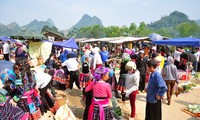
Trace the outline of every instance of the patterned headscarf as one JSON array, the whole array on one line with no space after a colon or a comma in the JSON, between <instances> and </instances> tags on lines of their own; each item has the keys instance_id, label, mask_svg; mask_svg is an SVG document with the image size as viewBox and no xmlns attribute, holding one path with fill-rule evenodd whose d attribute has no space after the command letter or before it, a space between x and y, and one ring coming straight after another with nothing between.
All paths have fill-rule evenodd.
<instances>
[{"instance_id":1,"label":"patterned headscarf","mask_svg":"<svg viewBox=\"0 0 200 120\"><path fill-rule=\"evenodd\" d=\"M4 85L5 81L10 80L14 82L16 78L16 75L13 70L5 69L5 70L1 72L0 77L1 80Z\"/></svg>"},{"instance_id":2,"label":"patterned headscarf","mask_svg":"<svg viewBox=\"0 0 200 120\"><path fill-rule=\"evenodd\" d=\"M109 69L105 67L99 67L95 70L94 77L94 81L98 81L102 79L102 75L104 75L108 73L109 71Z\"/></svg>"}]
</instances>

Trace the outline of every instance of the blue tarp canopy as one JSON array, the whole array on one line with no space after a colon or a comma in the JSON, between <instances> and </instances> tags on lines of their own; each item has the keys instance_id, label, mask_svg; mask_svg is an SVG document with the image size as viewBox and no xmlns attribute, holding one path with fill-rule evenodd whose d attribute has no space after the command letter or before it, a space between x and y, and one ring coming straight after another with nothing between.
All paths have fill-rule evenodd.
<instances>
[{"instance_id":1,"label":"blue tarp canopy","mask_svg":"<svg viewBox=\"0 0 200 120\"><path fill-rule=\"evenodd\" d=\"M54 42L43 40L43 41L52 43L53 45L62 47L75 49L79 49L79 48L74 39L72 37L71 39L64 41L58 42Z\"/></svg>"},{"instance_id":2,"label":"blue tarp canopy","mask_svg":"<svg viewBox=\"0 0 200 120\"><path fill-rule=\"evenodd\" d=\"M5 37L7 36L2 36L1 38L0 36L0 40L2 40L4 42L8 41L8 40L12 42L16 42L17 41L11 38Z\"/></svg>"},{"instance_id":3,"label":"blue tarp canopy","mask_svg":"<svg viewBox=\"0 0 200 120\"><path fill-rule=\"evenodd\" d=\"M2 60L0 60L0 73L5 69L13 69L13 67L14 63L8 61Z\"/></svg>"},{"instance_id":4,"label":"blue tarp canopy","mask_svg":"<svg viewBox=\"0 0 200 120\"><path fill-rule=\"evenodd\" d=\"M150 43L154 44L161 45L165 45L180 46L199 46L200 48L200 39L198 38L190 37L188 38L176 38L164 40L155 40Z\"/></svg>"}]
</instances>

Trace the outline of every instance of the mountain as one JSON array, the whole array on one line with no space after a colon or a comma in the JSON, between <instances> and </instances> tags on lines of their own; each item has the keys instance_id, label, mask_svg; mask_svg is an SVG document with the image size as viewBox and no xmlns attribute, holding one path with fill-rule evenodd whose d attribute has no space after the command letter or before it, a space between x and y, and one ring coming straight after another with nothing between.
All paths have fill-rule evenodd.
<instances>
[{"instance_id":1,"label":"mountain","mask_svg":"<svg viewBox=\"0 0 200 120\"><path fill-rule=\"evenodd\" d=\"M7 26L0 23L0 36L9 36L10 34L10 30Z\"/></svg>"},{"instance_id":2,"label":"mountain","mask_svg":"<svg viewBox=\"0 0 200 120\"><path fill-rule=\"evenodd\" d=\"M103 26L101 19L97 18L99 17L94 16L92 17L87 14L83 15L82 18L77 22L79 23L77 23L69 29L72 29L70 30L77 28L75 29L80 29L80 28L94 25L98 25Z\"/></svg>"},{"instance_id":3,"label":"mountain","mask_svg":"<svg viewBox=\"0 0 200 120\"><path fill-rule=\"evenodd\" d=\"M190 21L187 15L181 12L175 11L171 13L170 14L169 16L165 16L163 17L159 20L155 22L149 24L148 26L152 29L154 30L162 28L172 28L183 22L187 22Z\"/></svg>"},{"instance_id":4,"label":"mountain","mask_svg":"<svg viewBox=\"0 0 200 120\"><path fill-rule=\"evenodd\" d=\"M48 18L46 22L50 23L51 25L55 26L54 22L49 18Z\"/></svg>"},{"instance_id":5,"label":"mountain","mask_svg":"<svg viewBox=\"0 0 200 120\"><path fill-rule=\"evenodd\" d=\"M22 28L25 29L33 31L37 33L41 33L42 28L47 25L47 26L51 27L55 26L55 25L50 18L46 21L39 21L36 19L35 19L31 22L28 24L23 26Z\"/></svg>"},{"instance_id":6,"label":"mountain","mask_svg":"<svg viewBox=\"0 0 200 120\"><path fill-rule=\"evenodd\" d=\"M15 35L25 30L26 31L31 31L37 33L35 34L40 34L43 27L45 26L54 27L55 25L51 19L50 18L45 21L39 21L36 19L31 22L30 23L23 26L22 27L20 26L15 22L13 22L7 25L4 25L0 23L0 36L10 36Z\"/></svg>"},{"instance_id":7,"label":"mountain","mask_svg":"<svg viewBox=\"0 0 200 120\"><path fill-rule=\"evenodd\" d=\"M13 22L9 24L6 26L10 29L20 29L20 26L15 22Z\"/></svg>"},{"instance_id":8,"label":"mountain","mask_svg":"<svg viewBox=\"0 0 200 120\"><path fill-rule=\"evenodd\" d=\"M6 36L9 36L18 32L22 29L21 28L16 22L13 22L7 25L0 24L0 36L4 36L2 35Z\"/></svg>"}]
</instances>

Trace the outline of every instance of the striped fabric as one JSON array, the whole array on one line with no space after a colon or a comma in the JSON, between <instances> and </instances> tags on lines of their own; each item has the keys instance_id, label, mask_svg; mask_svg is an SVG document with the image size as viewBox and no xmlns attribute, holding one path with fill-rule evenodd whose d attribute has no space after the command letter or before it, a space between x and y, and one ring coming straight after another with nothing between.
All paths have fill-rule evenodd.
<instances>
[{"instance_id":1,"label":"striped fabric","mask_svg":"<svg viewBox=\"0 0 200 120\"><path fill-rule=\"evenodd\" d=\"M21 120L22 117L26 114L23 110L18 107L11 106L13 105L11 104L7 101L4 106L0 106L0 120Z\"/></svg>"},{"instance_id":2,"label":"striped fabric","mask_svg":"<svg viewBox=\"0 0 200 120\"><path fill-rule=\"evenodd\" d=\"M54 73L53 80L58 82L62 84L66 84L66 78L64 74L64 71L59 69L60 70L58 70Z\"/></svg>"},{"instance_id":3,"label":"striped fabric","mask_svg":"<svg viewBox=\"0 0 200 120\"><path fill-rule=\"evenodd\" d=\"M91 82L91 78L90 74L85 74L81 73L79 78L80 86L80 87L85 88L87 87L85 86L89 86L87 85Z\"/></svg>"}]
</instances>

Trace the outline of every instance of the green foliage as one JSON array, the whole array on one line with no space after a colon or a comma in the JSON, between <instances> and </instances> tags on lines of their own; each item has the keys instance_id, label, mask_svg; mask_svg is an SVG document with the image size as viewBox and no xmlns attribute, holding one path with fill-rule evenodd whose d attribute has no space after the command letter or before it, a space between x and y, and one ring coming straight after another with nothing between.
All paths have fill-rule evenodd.
<instances>
[{"instance_id":1,"label":"green foliage","mask_svg":"<svg viewBox=\"0 0 200 120\"><path fill-rule=\"evenodd\" d=\"M106 28L105 27L106 37L117 37L121 36L121 28L117 26L110 26Z\"/></svg>"},{"instance_id":2,"label":"green foliage","mask_svg":"<svg viewBox=\"0 0 200 120\"><path fill-rule=\"evenodd\" d=\"M196 87L198 85L191 83L190 84L184 85L182 85L185 90L183 91L185 92L189 92L190 89L191 91L192 87Z\"/></svg>"},{"instance_id":3,"label":"green foliage","mask_svg":"<svg viewBox=\"0 0 200 120\"><path fill-rule=\"evenodd\" d=\"M71 38L96 38L109 37L130 36L147 36L152 33L157 33L163 36L174 38L175 37L190 37L188 36L196 37L200 37L200 20L196 20L196 21L189 20L188 16L183 13L176 11L175 11L166 16L164 16L159 20L148 25L143 22L142 21L138 27L135 23L131 23L130 26L112 26L104 27L102 24L101 20L97 17L96 16L92 17L86 14L81 18L81 20L68 31L67 37ZM49 19L46 21L39 21L35 19L36 20L34 20L28 24L21 27L16 23L12 23L8 25L6 25L0 24L0 36L7 35L5 36L10 36L14 34L18 33L22 30L26 30L33 31L38 34L43 33L46 31L51 31L57 33L58 33L64 36L64 34L57 29L51 19Z\"/></svg>"},{"instance_id":4,"label":"green foliage","mask_svg":"<svg viewBox=\"0 0 200 120\"><path fill-rule=\"evenodd\" d=\"M174 27L183 22L185 22L189 21L188 16L183 13L176 11L172 12L169 16L165 16L160 19L160 20L150 24L151 25L148 25L150 28L155 30L161 28L165 27L164 28Z\"/></svg>"},{"instance_id":5,"label":"green foliage","mask_svg":"<svg viewBox=\"0 0 200 120\"><path fill-rule=\"evenodd\" d=\"M190 22L184 22L178 25L177 26L176 28L178 32L179 32L181 37L187 37L191 36L196 37L200 37L200 27L197 23L193 21L188 21Z\"/></svg>"},{"instance_id":6,"label":"green foliage","mask_svg":"<svg viewBox=\"0 0 200 120\"><path fill-rule=\"evenodd\" d=\"M75 38L79 32L79 29L74 28L74 29L68 32L67 37L71 38Z\"/></svg>"},{"instance_id":7,"label":"green foliage","mask_svg":"<svg viewBox=\"0 0 200 120\"><path fill-rule=\"evenodd\" d=\"M163 35L161 36L171 37L171 33L170 29L162 27L162 28L157 29L156 32L158 34Z\"/></svg>"},{"instance_id":8,"label":"green foliage","mask_svg":"<svg viewBox=\"0 0 200 120\"><path fill-rule=\"evenodd\" d=\"M57 29L59 28L54 27L56 26L50 27L46 25L42 28L41 32L42 34L46 32L47 31L49 31L60 34L63 36L64 36L64 33L61 32Z\"/></svg>"},{"instance_id":9,"label":"green foliage","mask_svg":"<svg viewBox=\"0 0 200 120\"><path fill-rule=\"evenodd\" d=\"M135 23L131 23L131 24L129 28L129 34L131 35L135 35L136 33L137 25Z\"/></svg>"},{"instance_id":10,"label":"green foliage","mask_svg":"<svg viewBox=\"0 0 200 120\"><path fill-rule=\"evenodd\" d=\"M141 22L137 30L136 29L136 34L140 36L146 36L152 33L152 30L143 22Z\"/></svg>"},{"instance_id":11,"label":"green foliage","mask_svg":"<svg viewBox=\"0 0 200 120\"><path fill-rule=\"evenodd\" d=\"M103 31L105 31L103 26L97 25L92 25L94 26L84 27L77 31L79 32L77 33L76 38L100 38L105 37L105 32Z\"/></svg>"}]
</instances>

